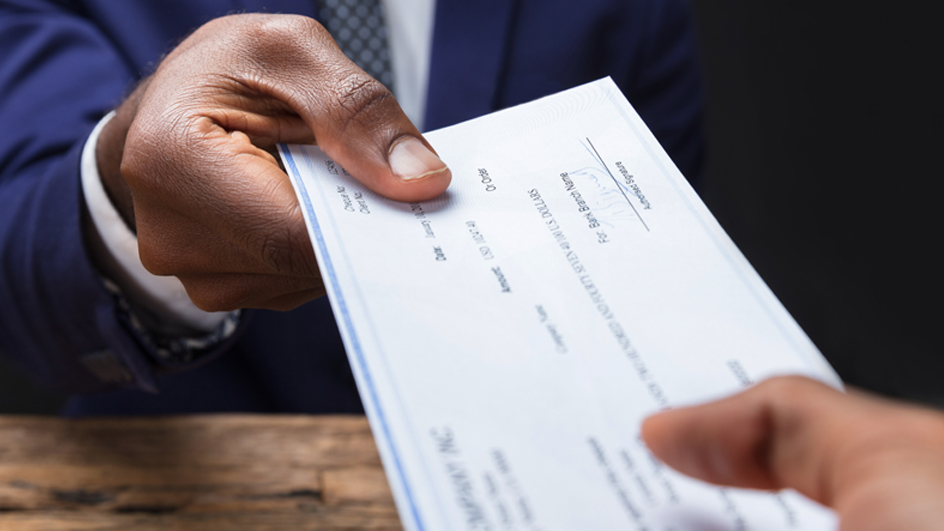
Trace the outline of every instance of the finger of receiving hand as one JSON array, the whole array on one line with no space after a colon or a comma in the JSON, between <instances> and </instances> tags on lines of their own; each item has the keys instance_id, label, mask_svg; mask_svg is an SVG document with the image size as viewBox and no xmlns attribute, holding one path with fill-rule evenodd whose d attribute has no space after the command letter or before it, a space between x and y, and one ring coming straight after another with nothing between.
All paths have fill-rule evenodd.
<instances>
[{"instance_id":1,"label":"finger of receiving hand","mask_svg":"<svg viewBox=\"0 0 944 531\"><path fill-rule=\"evenodd\" d=\"M793 488L827 505L834 495L836 455L863 417L858 401L817 381L799 377L782 377L766 381L740 394L708 404L669 411L647 418L643 425L643 437L655 455L683 473L717 484L760 489Z\"/></svg>"}]
</instances>

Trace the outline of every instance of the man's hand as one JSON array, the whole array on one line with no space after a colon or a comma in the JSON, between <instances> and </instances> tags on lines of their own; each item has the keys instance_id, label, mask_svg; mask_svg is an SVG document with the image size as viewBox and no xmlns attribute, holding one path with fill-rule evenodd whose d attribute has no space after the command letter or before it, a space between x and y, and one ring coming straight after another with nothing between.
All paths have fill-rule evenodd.
<instances>
[{"instance_id":1,"label":"man's hand","mask_svg":"<svg viewBox=\"0 0 944 531\"><path fill-rule=\"evenodd\" d=\"M706 405L675 410L652 416L643 423L643 437L656 456L683 473L717 484L758 489L792 488L838 512L843 531L936 530L944 528L944 414L852 392L848 396L819 382L799 377L774 378L736 396Z\"/></svg>"},{"instance_id":2,"label":"man's hand","mask_svg":"<svg viewBox=\"0 0 944 531\"><path fill-rule=\"evenodd\" d=\"M349 61L318 22L304 17L277 15L237 15L210 21L181 43L123 104L101 134L97 150L98 165L108 194L129 226L136 229L142 264L155 275L177 275L198 307L212 312L247 307L289 309L325 293L293 188L272 153L276 143L315 143L371 190L400 201L427 200L444 192L452 175L402 111L388 90Z\"/></svg>"}]
</instances>

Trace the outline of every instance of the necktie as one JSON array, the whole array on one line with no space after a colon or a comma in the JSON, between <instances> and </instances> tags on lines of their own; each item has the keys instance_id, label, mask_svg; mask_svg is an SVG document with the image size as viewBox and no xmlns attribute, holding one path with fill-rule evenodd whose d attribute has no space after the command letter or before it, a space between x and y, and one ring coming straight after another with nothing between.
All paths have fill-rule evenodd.
<instances>
[{"instance_id":1,"label":"necktie","mask_svg":"<svg viewBox=\"0 0 944 531\"><path fill-rule=\"evenodd\" d=\"M317 0L321 22L335 40L342 51L357 65L392 91L393 87L393 80L388 40L383 8L379 0Z\"/></svg>"}]
</instances>

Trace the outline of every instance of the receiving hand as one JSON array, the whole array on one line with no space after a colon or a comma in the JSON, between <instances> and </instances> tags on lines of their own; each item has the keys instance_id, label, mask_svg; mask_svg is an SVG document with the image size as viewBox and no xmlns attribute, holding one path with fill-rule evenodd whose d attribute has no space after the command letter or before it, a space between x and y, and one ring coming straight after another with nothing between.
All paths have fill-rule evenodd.
<instances>
[{"instance_id":1,"label":"receiving hand","mask_svg":"<svg viewBox=\"0 0 944 531\"><path fill-rule=\"evenodd\" d=\"M907 530L911 531L944 529L944 414L855 392L844 394L821 383L801 377L784 377L768 380L740 394L710 404L673 410L650 417L643 423L643 437L655 455L681 472L715 484L758 489L793 489L837 511L844 531Z\"/></svg>"}]
</instances>

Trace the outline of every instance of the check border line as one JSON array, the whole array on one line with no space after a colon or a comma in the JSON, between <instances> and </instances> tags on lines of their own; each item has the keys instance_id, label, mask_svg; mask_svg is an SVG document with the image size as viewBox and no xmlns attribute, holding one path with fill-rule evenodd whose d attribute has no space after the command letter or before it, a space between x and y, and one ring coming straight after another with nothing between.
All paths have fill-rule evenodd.
<instances>
[{"instance_id":1,"label":"check border line","mask_svg":"<svg viewBox=\"0 0 944 531\"><path fill-rule=\"evenodd\" d=\"M333 262L330 258L324 238L303 179L292 154L288 146L280 145L280 151L284 154L294 182L302 192L304 207L308 214L311 222L312 230L315 236L325 264L325 268L336 295L335 299L341 311L344 324L349 333L356 357L369 388L371 399L385 435L405 492L409 502L413 519L420 531L425 530L411 487L388 425L386 417L381 406L379 398L352 320L348 311L346 301L340 288L340 284L337 278Z\"/></svg>"}]
</instances>

